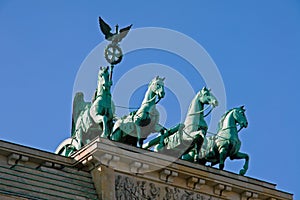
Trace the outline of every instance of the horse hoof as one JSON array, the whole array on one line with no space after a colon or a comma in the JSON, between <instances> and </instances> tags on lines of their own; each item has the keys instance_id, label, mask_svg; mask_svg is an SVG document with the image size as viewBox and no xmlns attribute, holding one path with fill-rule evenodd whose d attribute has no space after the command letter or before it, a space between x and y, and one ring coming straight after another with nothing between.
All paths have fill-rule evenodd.
<instances>
[{"instance_id":1,"label":"horse hoof","mask_svg":"<svg viewBox=\"0 0 300 200\"><path fill-rule=\"evenodd\" d=\"M224 164L219 164L219 169L222 170L224 169Z\"/></svg>"},{"instance_id":2,"label":"horse hoof","mask_svg":"<svg viewBox=\"0 0 300 200\"><path fill-rule=\"evenodd\" d=\"M245 175L246 171L245 169L241 169L239 172L240 175Z\"/></svg>"}]
</instances>

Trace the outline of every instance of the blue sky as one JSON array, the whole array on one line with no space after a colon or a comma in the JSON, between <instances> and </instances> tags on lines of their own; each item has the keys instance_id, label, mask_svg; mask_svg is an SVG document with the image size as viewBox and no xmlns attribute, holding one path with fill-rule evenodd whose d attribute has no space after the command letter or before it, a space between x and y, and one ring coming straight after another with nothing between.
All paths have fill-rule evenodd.
<instances>
[{"instance_id":1,"label":"blue sky","mask_svg":"<svg viewBox=\"0 0 300 200\"><path fill-rule=\"evenodd\" d=\"M295 194L295 200L299 195L299 169L300 157L298 153L300 142L298 118L300 97L299 91L300 37L300 2L295 0L285 0L207 1L191 1L187 3L177 3L173 1L116 1L112 2L106 1L28 1L0 0L0 75L1 107L0 139L52 152L62 140L70 136L71 109L73 86L78 69L86 56L104 39L98 28L98 16L101 16L112 25L118 23L121 27L133 23L133 28L152 27L162 27L178 31L192 38L203 46L218 67L225 85L228 108L242 105L246 105L249 127L241 132L242 151L249 153L251 157L248 176L279 184L277 188ZM130 53L120 65L124 68L118 73L130 68L133 59L135 65L152 62L162 63L171 66L186 63L175 56L162 52L148 50ZM224 169L237 172L243 163L237 161L227 161ZM199 89L205 84L199 77L199 85L195 84L193 73L185 75L190 76L194 88ZM173 101L174 95L170 93L161 103L166 104ZM177 119L176 117L168 122L171 126Z\"/></svg>"}]
</instances>

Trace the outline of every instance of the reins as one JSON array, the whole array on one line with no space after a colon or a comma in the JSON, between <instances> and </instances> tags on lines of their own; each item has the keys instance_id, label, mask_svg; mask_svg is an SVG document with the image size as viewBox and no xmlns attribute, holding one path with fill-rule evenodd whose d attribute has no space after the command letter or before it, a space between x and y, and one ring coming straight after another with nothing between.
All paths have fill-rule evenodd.
<instances>
[{"instance_id":1,"label":"reins","mask_svg":"<svg viewBox=\"0 0 300 200\"><path fill-rule=\"evenodd\" d=\"M211 107L211 105L210 105L205 108L199 111L192 113L188 114L191 115L195 115L203 113L205 111ZM212 109L208 112L209 113L205 115L205 117L210 114L213 108L210 108Z\"/></svg>"},{"instance_id":2,"label":"reins","mask_svg":"<svg viewBox=\"0 0 300 200\"><path fill-rule=\"evenodd\" d=\"M141 107L129 107L117 105L114 106L116 107L126 109L138 109ZM157 94L155 94L154 97L153 97L149 100L148 100L145 102L141 104L141 106L145 104L149 103L154 100L156 99ZM155 104L159 103L159 101L163 98L158 98L158 99L155 103Z\"/></svg>"},{"instance_id":3,"label":"reins","mask_svg":"<svg viewBox=\"0 0 300 200\"><path fill-rule=\"evenodd\" d=\"M219 131L218 132L233 128L236 128L236 126L232 126L222 129ZM217 135L219 134L217 133L215 133L207 131L208 134L216 136ZM241 126L240 127L237 131L237 133L238 133L245 127ZM220 135L219 137L221 137Z\"/></svg>"}]
</instances>

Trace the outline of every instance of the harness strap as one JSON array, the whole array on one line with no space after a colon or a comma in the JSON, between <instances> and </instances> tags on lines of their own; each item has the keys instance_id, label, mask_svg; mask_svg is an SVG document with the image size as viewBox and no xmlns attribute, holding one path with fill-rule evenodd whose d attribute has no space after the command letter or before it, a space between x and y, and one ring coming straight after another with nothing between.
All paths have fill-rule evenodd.
<instances>
[{"instance_id":1,"label":"harness strap","mask_svg":"<svg viewBox=\"0 0 300 200\"><path fill-rule=\"evenodd\" d=\"M190 113L189 115L195 115L200 114L207 110L209 108L210 108L211 105L210 105L205 108L201 110L194 113ZM210 115L210 113L212 110L214 108L211 108L211 111L208 111L210 112L205 116L207 116L209 113Z\"/></svg>"}]
</instances>

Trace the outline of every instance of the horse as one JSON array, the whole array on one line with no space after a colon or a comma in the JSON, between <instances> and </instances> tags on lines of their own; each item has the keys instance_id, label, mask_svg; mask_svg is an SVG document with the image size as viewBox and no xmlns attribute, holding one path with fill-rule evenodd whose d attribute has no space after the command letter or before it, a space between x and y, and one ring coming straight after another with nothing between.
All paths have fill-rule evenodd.
<instances>
[{"instance_id":1,"label":"horse","mask_svg":"<svg viewBox=\"0 0 300 200\"><path fill-rule=\"evenodd\" d=\"M57 154L68 156L73 152L80 149L84 145L88 143L92 139L99 135L107 138L110 134L113 125L114 109L115 111L113 102L111 98L110 88L112 84L110 78L109 67L100 67L98 75L98 85L91 102L84 102L84 94L81 92L76 93L73 102L72 124L71 137L62 142L59 146L56 151Z\"/></svg>"},{"instance_id":2,"label":"horse","mask_svg":"<svg viewBox=\"0 0 300 200\"><path fill-rule=\"evenodd\" d=\"M216 97L212 94L210 89L203 87L195 96L191 102L188 110L186 118L183 124L180 124L176 127L156 138L147 143L143 147L147 149L154 145L158 144L155 149L155 151L181 157L182 159L190 161L195 162L198 157L199 152L207 131L208 127L206 122L204 119L205 115L204 114L205 109L204 106L206 104L216 107L218 104Z\"/></svg>"},{"instance_id":3,"label":"horse","mask_svg":"<svg viewBox=\"0 0 300 200\"><path fill-rule=\"evenodd\" d=\"M91 107L89 112L91 117L96 124L102 124L103 131L101 135L99 136L106 138L108 138L110 134L112 126L112 122L114 115L114 103L113 105L110 89L112 85L112 81L110 80L109 67L106 67L102 68L101 66L98 76L98 85L95 94L93 98Z\"/></svg>"},{"instance_id":4,"label":"horse","mask_svg":"<svg viewBox=\"0 0 300 200\"><path fill-rule=\"evenodd\" d=\"M239 140L238 133L242 128L246 128L249 124L245 115L245 111L244 106L239 107L231 109L224 114L219 122L218 126L218 130L217 135L206 138L201 149L199 156L199 160L200 164L205 164L206 162L210 162L211 166L219 164L219 169L224 170L224 162L228 156L231 160L236 159L246 159L242 169L239 172L240 175L244 175L248 169L249 159L249 155L245 153L239 152L241 145L241 141ZM238 124L240 126L239 131L237 128Z\"/></svg>"},{"instance_id":5,"label":"horse","mask_svg":"<svg viewBox=\"0 0 300 200\"><path fill-rule=\"evenodd\" d=\"M141 105L139 109L135 111L130 113L130 114L119 119L115 122L112 133L110 139L116 141L120 142L134 146L142 147L143 141L147 138L150 133L161 132L164 130L163 126L159 124L159 113L156 108L156 104L165 96L164 86L164 82L165 78L161 78L157 76L149 83L148 87Z\"/></svg>"}]
</instances>

